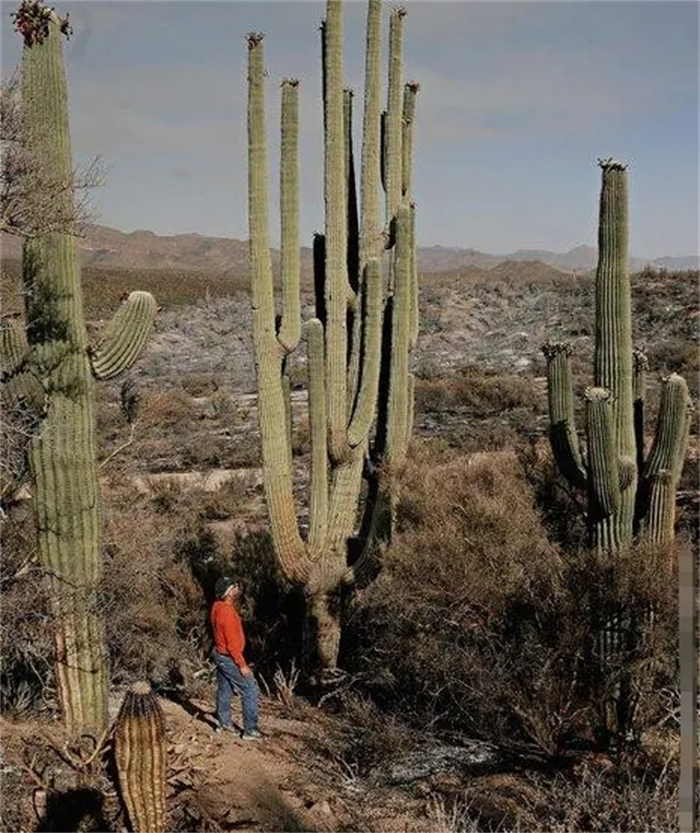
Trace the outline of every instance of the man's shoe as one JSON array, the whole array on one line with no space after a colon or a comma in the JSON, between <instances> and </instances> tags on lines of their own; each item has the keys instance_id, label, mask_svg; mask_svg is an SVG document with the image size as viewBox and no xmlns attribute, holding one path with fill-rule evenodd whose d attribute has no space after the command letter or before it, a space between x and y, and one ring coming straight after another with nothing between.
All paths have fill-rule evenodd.
<instances>
[{"instance_id":1,"label":"man's shoe","mask_svg":"<svg viewBox=\"0 0 700 833\"><path fill-rule=\"evenodd\" d=\"M230 725L219 724L214 731L217 733L223 733L227 732L236 733L236 730L234 726Z\"/></svg>"},{"instance_id":2,"label":"man's shoe","mask_svg":"<svg viewBox=\"0 0 700 833\"><path fill-rule=\"evenodd\" d=\"M241 737L242 740L247 741L252 741L261 739L263 736L261 732L257 729L253 729L244 732Z\"/></svg>"}]
</instances>

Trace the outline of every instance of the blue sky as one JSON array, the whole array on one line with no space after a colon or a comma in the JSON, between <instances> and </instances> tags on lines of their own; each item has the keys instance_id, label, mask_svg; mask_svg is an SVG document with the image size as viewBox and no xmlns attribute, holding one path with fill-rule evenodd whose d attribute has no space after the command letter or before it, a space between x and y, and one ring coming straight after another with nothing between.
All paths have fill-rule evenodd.
<instances>
[{"instance_id":1,"label":"blue sky","mask_svg":"<svg viewBox=\"0 0 700 833\"><path fill-rule=\"evenodd\" d=\"M595 245L600 174L595 158L614 155L630 164L630 250L640 257L691 254L698 251L698 4L691 2L595 2L451 2L406 0L404 55L406 79L419 81L415 184L420 245L461 246L499 254L530 247L563 251L580 244ZM106 185L95 194L99 222L127 231L148 227L159 234L192 233L247 239L246 84L246 32L265 31L272 234L277 235L278 80L287 75L301 79L302 233L305 245L323 224L319 27L325 3L287 0L280 2L150 2L98 0L55 2L59 14L68 11L76 33L65 46L69 82L73 149L78 163L100 154L107 169ZM356 89L356 124L361 126L365 4L359 0L345 2L345 82ZM21 38L13 32L9 15L17 3L2 1L2 71L7 74L20 60Z\"/></svg>"}]
</instances>

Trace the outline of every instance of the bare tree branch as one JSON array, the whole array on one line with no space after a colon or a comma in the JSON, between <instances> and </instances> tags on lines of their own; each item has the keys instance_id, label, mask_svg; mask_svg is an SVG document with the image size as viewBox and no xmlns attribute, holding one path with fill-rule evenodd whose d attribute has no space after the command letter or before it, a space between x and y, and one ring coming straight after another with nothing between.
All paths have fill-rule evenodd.
<instances>
[{"instance_id":1,"label":"bare tree branch","mask_svg":"<svg viewBox=\"0 0 700 833\"><path fill-rule=\"evenodd\" d=\"M16 69L0 86L0 145L2 152L2 161L0 165L0 231L25 237L52 232L61 232L83 237L88 226L95 221L95 212L91 192L104 184L105 174L101 157L97 156L84 168L74 170L70 177L58 176L41 164L36 154L32 152L22 117L20 70ZM73 191L75 200L64 200L65 193Z\"/></svg>"}]
</instances>

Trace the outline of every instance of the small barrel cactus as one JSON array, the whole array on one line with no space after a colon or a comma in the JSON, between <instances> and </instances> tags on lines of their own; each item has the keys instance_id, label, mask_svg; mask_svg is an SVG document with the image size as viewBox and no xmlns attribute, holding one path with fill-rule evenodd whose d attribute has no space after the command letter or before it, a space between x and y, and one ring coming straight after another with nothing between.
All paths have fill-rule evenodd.
<instances>
[{"instance_id":1,"label":"small barrel cactus","mask_svg":"<svg viewBox=\"0 0 700 833\"><path fill-rule=\"evenodd\" d=\"M133 830L139 833L163 833L166 829L165 792L166 784L166 759L165 720L162 708L157 697L146 682L136 682L126 694L115 723L114 748L120 788Z\"/></svg>"}]
</instances>

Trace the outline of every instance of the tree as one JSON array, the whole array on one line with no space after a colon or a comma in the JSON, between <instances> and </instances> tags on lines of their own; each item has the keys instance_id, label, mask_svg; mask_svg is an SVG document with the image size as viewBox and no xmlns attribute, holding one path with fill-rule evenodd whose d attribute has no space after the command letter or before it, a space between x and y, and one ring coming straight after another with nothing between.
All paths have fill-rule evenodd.
<instances>
[{"instance_id":1,"label":"tree","mask_svg":"<svg viewBox=\"0 0 700 833\"><path fill-rule=\"evenodd\" d=\"M0 146L2 150L2 162L0 166L0 231L24 237L32 237L44 232L55 231L83 235L88 225L94 221L92 191L104 184L104 172L101 158L97 156L84 169L74 170L68 176L60 175L39 160L32 147L27 127L24 122L21 95L21 74L17 69L0 85ZM76 195L69 202L63 198L66 193Z\"/></svg>"}]
</instances>

